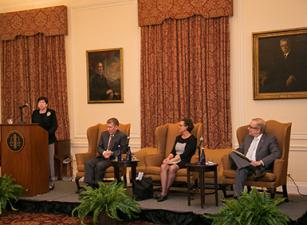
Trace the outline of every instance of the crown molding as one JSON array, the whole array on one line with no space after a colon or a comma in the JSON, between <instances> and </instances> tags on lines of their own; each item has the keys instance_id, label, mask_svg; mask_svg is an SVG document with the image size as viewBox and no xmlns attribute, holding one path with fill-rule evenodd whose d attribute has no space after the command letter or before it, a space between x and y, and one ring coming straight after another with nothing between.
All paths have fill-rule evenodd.
<instances>
[{"instance_id":1,"label":"crown molding","mask_svg":"<svg viewBox=\"0 0 307 225\"><path fill-rule=\"evenodd\" d=\"M79 0L79 1L74 3L70 5L72 9L77 10L95 9L100 8L104 8L117 6L126 5L133 3L137 3L137 0L106 0L102 1L92 0Z\"/></svg>"},{"instance_id":2,"label":"crown molding","mask_svg":"<svg viewBox=\"0 0 307 225\"><path fill-rule=\"evenodd\" d=\"M28 0L9 0L11 1L0 0L0 13L10 12L17 11L32 9L39 8L54 6L61 5L67 5L66 3L69 1L65 0L38 0L34 1Z\"/></svg>"},{"instance_id":3,"label":"crown molding","mask_svg":"<svg viewBox=\"0 0 307 225\"><path fill-rule=\"evenodd\" d=\"M54 6L61 5L65 5L73 9L91 9L111 7L116 6L125 5L133 3L137 3L137 0L76 0L72 1L68 0L33 0L9 0L11 1L4 0L0 0L0 13L10 12L24 10L39 8Z\"/></svg>"}]
</instances>

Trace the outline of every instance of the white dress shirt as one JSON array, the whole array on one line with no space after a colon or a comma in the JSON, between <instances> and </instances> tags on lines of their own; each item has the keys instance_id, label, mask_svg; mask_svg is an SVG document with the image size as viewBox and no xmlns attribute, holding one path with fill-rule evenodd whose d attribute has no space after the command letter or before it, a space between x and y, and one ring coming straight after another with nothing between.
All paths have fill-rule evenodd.
<instances>
[{"instance_id":1,"label":"white dress shirt","mask_svg":"<svg viewBox=\"0 0 307 225\"><path fill-rule=\"evenodd\" d=\"M253 141L252 141L250 146L246 155L247 158L253 161L256 161L256 151L260 140L263 134L258 135L260 136L254 137Z\"/></svg>"}]
</instances>

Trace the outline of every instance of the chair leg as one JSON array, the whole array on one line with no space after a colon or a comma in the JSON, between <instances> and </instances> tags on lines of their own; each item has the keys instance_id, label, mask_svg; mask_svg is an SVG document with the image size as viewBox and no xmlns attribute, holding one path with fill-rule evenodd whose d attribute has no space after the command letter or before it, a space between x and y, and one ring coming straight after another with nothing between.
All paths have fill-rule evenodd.
<instances>
[{"instance_id":1,"label":"chair leg","mask_svg":"<svg viewBox=\"0 0 307 225\"><path fill-rule=\"evenodd\" d=\"M275 197L276 188L273 188L269 190L270 194L272 199L276 198Z\"/></svg>"},{"instance_id":2,"label":"chair leg","mask_svg":"<svg viewBox=\"0 0 307 225\"><path fill-rule=\"evenodd\" d=\"M283 195L284 199L285 197L285 202L288 202L290 200L288 198L287 185L282 185Z\"/></svg>"},{"instance_id":3,"label":"chair leg","mask_svg":"<svg viewBox=\"0 0 307 225\"><path fill-rule=\"evenodd\" d=\"M225 199L226 198L233 197L233 194L227 194L227 185L223 184L222 185L221 183L220 188L222 191ZM232 185L230 186L231 188L232 190Z\"/></svg>"},{"instance_id":4,"label":"chair leg","mask_svg":"<svg viewBox=\"0 0 307 225\"><path fill-rule=\"evenodd\" d=\"M80 193L81 187L79 181L82 177L81 176L77 176L75 177L75 181L77 188L77 189L76 193Z\"/></svg>"}]
</instances>

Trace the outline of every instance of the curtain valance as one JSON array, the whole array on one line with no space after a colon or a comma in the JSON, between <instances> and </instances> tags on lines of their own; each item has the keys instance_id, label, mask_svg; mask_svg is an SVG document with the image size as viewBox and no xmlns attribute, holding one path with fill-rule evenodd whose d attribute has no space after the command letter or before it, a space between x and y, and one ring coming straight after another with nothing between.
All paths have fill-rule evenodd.
<instances>
[{"instance_id":1,"label":"curtain valance","mask_svg":"<svg viewBox=\"0 0 307 225\"><path fill-rule=\"evenodd\" d=\"M36 9L21 11L5 13L0 13L0 40L13 40L17 36L21 35L26 36L30 36L34 35L38 33L42 33L46 36L63 35L67 35L68 28L67 25L67 6L55 6L57 7L52 7Z\"/></svg>"},{"instance_id":2,"label":"curtain valance","mask_svg":"<svg viewBox=\"0 0 307 225\"><path fill-rule=\"evenodd\" d=\"M227 16L232 16L233 12L233 0L138 0L138 6L139 26L145 26L150 25L161 24L165 20L170 18L175 19L182 19L190 17L196 15L200 15L206 18L222 17Z\"/></svg>"}]
</instances>

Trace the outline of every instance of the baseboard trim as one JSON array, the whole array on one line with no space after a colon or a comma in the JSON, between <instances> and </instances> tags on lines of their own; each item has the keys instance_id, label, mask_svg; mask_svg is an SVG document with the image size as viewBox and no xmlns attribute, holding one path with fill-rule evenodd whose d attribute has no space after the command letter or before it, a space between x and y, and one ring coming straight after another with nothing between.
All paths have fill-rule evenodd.
<instances>
[{"instance_id":1,"label":"baseboard trim","mask_svg":"<svg viewBox=\"0 0 307 225\"><path fill-rule=\"evenodd\" d=\"M292 181L288 181L287 187L289 195L290 194L299 194L297 188L293 182ZM296 182L297 185L300 193L304 195L307 195L307 182Z\"/></svg>"}]
</instances>

